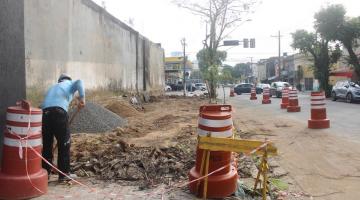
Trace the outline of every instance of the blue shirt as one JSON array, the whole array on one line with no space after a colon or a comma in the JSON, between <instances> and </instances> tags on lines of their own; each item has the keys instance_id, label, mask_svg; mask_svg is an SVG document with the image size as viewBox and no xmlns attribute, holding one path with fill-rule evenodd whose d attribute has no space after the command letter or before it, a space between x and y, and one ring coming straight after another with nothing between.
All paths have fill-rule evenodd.
<instances>
[{"instance_id":1,"label":"blue shirt","mask_svg":"<svg viewBox=\"0 0 360 200\"><path fill-rule=\"evenodd\" d=\"M42 105L42 109L48 108L51 107L60 107L67 111L70 103L72 101L74 93L78 90L80 98L84 98L85 96L85 92L84 88L83 83L81 80L73 81L67 80L65 80L52 86L48 91L45 97L44 101Z\"/></svg>"}]
</instances>

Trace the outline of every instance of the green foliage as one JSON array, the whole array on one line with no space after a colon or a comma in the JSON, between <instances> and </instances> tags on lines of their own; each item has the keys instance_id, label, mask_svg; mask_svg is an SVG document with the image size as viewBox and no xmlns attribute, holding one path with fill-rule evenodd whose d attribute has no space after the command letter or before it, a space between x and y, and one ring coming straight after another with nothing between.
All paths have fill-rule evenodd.
<instances>
[{"instance_id":1,"label":"green foliage","mask_svg":"<svg viewBox=\"0 0 360 200\"><path fill-rule=\"evenodd\" d=\"M230 66L224 66L222 70L222 72L220 78L221 82L224 83L231 83L233 82L232 71L232 67Z\"/></svg>"},{"instance_id":2,"label":"green foliage","mask_svg":"<svg viewBox=\"0 0 360 200\"><path fill-rule=\"evenodd\" d=\"M337 30L339 29L343 26L345 19L345 14L346 12L344 6L339 4L335 4L337 5L330 5L330 6L326 8L322 8L319 12L315 14L314 18L315 18L314 26L315 28L322 36L328 40L332 40L336 38L342 37L340 32Z\"/></svg>"},{"instance_id":3,"label":"green foliage","mask_svg":"<svg viewBox=\"0 0 360 200\"><path fill-rule=\"evenodd\" d=\"M233 73L233 77L239 80L243 78L241 77L246 77L251 75L252 74L252 70L250 64L248 63L238 63L240 64L236 64L234 67Z\"/></svg>"},{"instance_id":4,"label":"green foliage","mask_svg":"<svg viewBox=\"0 0 360 200\"><path fill-rule=\"evenodd\" d=\"M357 74L360 75L360 60L355 53L353 50L359 46L358 41L360 38L360 17L355 17L351 18L345 16L346 12L345 8L339 4L335 4L322 9L317 13L315 15L315 28L321 35L324 38L331 41L340 41L349 52L348 63L354 66Z\"/></svg>"},{"instance_id":5,"label":"green foliage","mask_svg":"<svg viewBox=\"0 0 360 200\"><path fill-rule=\"evenodd\" d=\"M204 48L197 53L197 59L199 63L199 66L203 79L207 81L210 89L209 93L211 98L214 99L216 98L216 87L219 80L221 78L219 72L219 67L226 58L227 54L225 51L214 51L208 48Z\"/></svg>"},{"instance_id":6,"label":"green foliage","mask_svg":"<svg viewBox=\"0 0 360 200\"><path fill-rule=\"evenodd\" d=\"M269 179L269 180L272 186L273 186L279 190L284 191L288 189L289 187L289 185L285 182L280 179L272 178Z\"/></svg>"},{"instance_id":7,"label":"green foliage","mask_svg":"<svg viewBox=\"0 0 360 200\"><path fill-rule=\"evenodd\" d=\"M205 73L211 65L215 65L220 66L227 56L227 53L224 51L216 51L216 53L210 49L206 49L204 48L197 53L197 59L199 63L199 67L201 71L201 72Z\"/></svg>"},{"instance_id":8,"label":"green foliage","mask_svg":"<svg viewBox=\"0 0 360 200\"><path fill-rule=\"evenodd\" d=\"M293 38L293 42L291 45L294 49L298 49L303 53L307 53L315 49L316 39L316 35L305 30L297 30L296 32L291 34Z\"/></svg>"},{"instance_id":9,"label":"green foliage","mask_svg":"<svg viewBox=\"0 0 360 200\"><path fill-rule=\"evenodd\" d=\"M314 74L315 78L319 79L320 84L320 88L325 91L327 97L330 95L329 77L331 64L337 62L341 55L341 51L339 45L337 45L333 49L329 44L329 40L325 38L319 37L315 33L310 33L304 30L298 30L294 33L292 33L293 40L292 47L295 49L299 49L301 53L307 54L311 54L314 59Z\"/></svg>"}]
</instances>

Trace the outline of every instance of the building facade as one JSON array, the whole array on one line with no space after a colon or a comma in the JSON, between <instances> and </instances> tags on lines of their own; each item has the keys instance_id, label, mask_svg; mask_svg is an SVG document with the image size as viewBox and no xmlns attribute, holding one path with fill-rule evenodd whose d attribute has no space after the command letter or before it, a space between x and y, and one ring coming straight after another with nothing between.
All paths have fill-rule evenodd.
<instances>
[{"instance_id":1,"label":"building facade","mask_svg":"<svg viewBox=\"0 0 360 200\"><path fill-rule=\"evenodd\" d=\"M183 57L166 57L165 60L165 82L168 84L177 84L178 82L182 82L183 78L184 70L183 64L184 62ZM192 63L189 61L187 61L185 67L185 72L188 77L190 76L192 69Z\"/></svg>"}]
</instances>

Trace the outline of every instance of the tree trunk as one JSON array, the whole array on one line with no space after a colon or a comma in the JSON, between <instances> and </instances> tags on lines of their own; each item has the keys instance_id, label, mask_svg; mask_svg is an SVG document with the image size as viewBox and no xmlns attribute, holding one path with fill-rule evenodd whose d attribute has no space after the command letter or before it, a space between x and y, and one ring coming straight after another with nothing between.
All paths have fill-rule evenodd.
<instances>
[{"instance_id":1,"label":"tree trunk","mask_svg":"<svg viewBox=\"0 0 360 200\"><path fill-rule=\"evenodd\" d=\"M332 96L331 95L331 88L329 84L329 79L330 69L329 71L330 62L328 52L329 51L323 50L323 53L319 56L317 58L314 63L315 65L315 74L314 72L315 78L317 78L319 80L320 86L320 90L322 90L325 92L325 96L328 97ZM326 46L322 47L325 48L325 47Z\"/></svg>"},{"instance_id":2,"label":"tree trunk","mask_svg":"<svg viewBox=\"0 0 360 200\"><path fill-rule=\"evenodd\" d=\"M356 76L360 77L360 64L359 60L357 56L353 50L351 46L345 45L344 45L347 50L348 50L350 59L350 65L351 63L354 67L354 72L358 75Z\"/></svg>"}]
</instances>

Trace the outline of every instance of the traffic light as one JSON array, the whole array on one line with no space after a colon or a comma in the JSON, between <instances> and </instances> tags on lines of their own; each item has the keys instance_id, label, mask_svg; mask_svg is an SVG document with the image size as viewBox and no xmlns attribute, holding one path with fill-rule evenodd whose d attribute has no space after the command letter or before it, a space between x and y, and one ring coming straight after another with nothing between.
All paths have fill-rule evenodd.
<instances>
[{"instance_id":1,"label":"traffic light","mask_svg":"<svg viewBox=\"0 0 360 200\"><path fill-rule=\"evenodd\" d=\"M243 41L243 47L245 48L249 48L249 40L246 38L244 38Z\"/></svg>"},{"instance_id":2,"label":"traffic light","mask_svg":"<svg viewBox=\"0 0 360 200\"><path fill-rule=\"evenodd\" d=\"M250 48L255 48L255 38L251 38L250 41Z\"/></svg>"}]
</instances>

